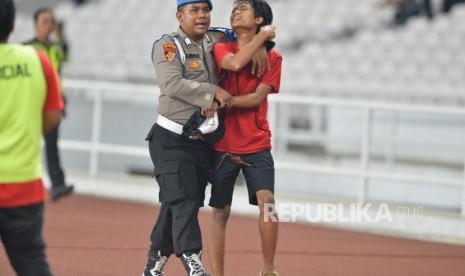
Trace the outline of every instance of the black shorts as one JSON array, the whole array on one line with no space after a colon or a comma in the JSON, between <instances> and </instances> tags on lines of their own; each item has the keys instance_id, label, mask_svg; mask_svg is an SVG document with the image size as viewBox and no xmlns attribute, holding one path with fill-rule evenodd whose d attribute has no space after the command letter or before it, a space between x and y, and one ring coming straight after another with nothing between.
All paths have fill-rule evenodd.
<instances>
[{"instance_id":1,"label":"black shorts","mask_svg":"<svg viewBox=\"0 0 465 276\"><path fill-rule=\"evenodd\" d=\"M242 170L245 178L248 191L249 201L250 205L258 205L256 194L257 191L262 190L268 190L274 193L274 183L275 179L274 168L274 162L271 154L269 150L265 150L257 153L239 155L244 162L250 164L251 166L240 165L232 161L230 157L226 157L219 167L215 171L214 169L220 162L221 158L224 154L224 152L215 152L212 161L212 171L209 177L209 181L212 185L211 196L209 204L211 207L222 208L227 205L231 205L234 187L238 173Z\"/></svg>"}]
</instances>

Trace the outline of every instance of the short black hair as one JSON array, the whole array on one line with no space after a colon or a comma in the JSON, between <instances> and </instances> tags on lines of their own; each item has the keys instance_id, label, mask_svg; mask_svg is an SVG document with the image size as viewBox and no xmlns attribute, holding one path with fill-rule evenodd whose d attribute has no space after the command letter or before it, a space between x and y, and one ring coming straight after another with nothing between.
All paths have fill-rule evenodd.
<instances>
[{"instance_id":1,"label":"short black hair","mask_svg":"<svg viewBox=\"0 0 465 276\"><path fill-rule=\"evenodd\" d=\"M46 7L42 7L35 11L33 17L34 23L38 23L37 22L39 18L40 14L45 13L49 13L53 15L53 13L52 9Z\"/></svg>"},{"instance_id":2,"label":"short black hair","mask_svg":"<svg viewBox=\"0 0 465 276\"><path fill-rule=\"evenodd\" d=\"M235 0L233 5L234 7L240 4L244 3L250 5L254 10L254 14L256 18L261 17L263 18L263 22L258 26L257 27L257 34L262 26L271 25L273 20L273 14L272 10L270 6L266 1L262 0Z\"/></svg>"},{"instance_id":3,"label":"short black hair","mask_svg":"<svg viewBox=\"0 0 465 276\"><path fill-rule=\"evenodd\" d=\"M0 0L0 41L6 41L8 38L13 29L15 18L15 6L13 0Z\"/></svg>"}]
</instances>

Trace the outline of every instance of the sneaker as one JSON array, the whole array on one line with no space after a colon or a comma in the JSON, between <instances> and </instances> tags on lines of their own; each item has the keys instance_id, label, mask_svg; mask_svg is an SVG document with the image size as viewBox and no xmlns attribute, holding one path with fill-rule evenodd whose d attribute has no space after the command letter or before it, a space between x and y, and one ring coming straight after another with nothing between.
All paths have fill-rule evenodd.
<instances>
[{"instance_id":1,"label":"sneaker","mask_svg":"<svg viewBox=\"0 0 465 276\"><path fill-rule=\"evenodd\" d=\"M50 192L51 200L54 201L58 201L61 197L66 196L72 194L74 190L74 186L72 185L66 185L55 188L52 188Z\"/></svg>"},{"instance_id":2,"label":"sneaker","mask_svg":"<svg viewBox=\"0 0 465 276\"><path fill-rule=\"evenodd\" d=\"M206 273L201 262L201 252L197 253L190 253L182 254L181 259L184 266L187 272L188 272L188 276L210 276L212 275Z\"/></svg>"},{"instance_id":3,"label":"sneaker","mask_svg":"<svg viewBox=\"0 0 465 276\"><path fill-rule=\"evenodd\" d=\"M147 264L142 275L143 276L164 276L163 270L166 263L167 263L168 257L164 256L162 256L160 252L159 250L157 254L152 254L151 252L151 255L148 260Z\"/></svg>"},{"instance_id":4,"label":"sneaker","mask_svg":"<svg viewBox=\"0 0 465 276\"><path fill-rule=\"evenodd\" d=\"M279 276L279 273L278 272L274 270L275 271L266 272L265 274L262 270L259 275L260 276Z\"/></svg>"}]
</instances>

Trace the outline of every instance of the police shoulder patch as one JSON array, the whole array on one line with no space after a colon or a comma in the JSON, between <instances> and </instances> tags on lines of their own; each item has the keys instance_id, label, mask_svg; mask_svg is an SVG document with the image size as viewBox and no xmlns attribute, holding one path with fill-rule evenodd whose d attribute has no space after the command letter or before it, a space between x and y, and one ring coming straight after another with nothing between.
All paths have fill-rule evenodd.
<instances>
[{"instance_id":1,"label":"police shoulder patch","mask_svg":"<svg viewBox=\"0 0 465 276\"><path fill-rule=\"evenodd\" d=\"M165 55L165 59L168 61L173 61L175 59L176 55L177 48L176 45L168 43L169 44L163 44L164 53Z\"/></svg>"}]
</instances>

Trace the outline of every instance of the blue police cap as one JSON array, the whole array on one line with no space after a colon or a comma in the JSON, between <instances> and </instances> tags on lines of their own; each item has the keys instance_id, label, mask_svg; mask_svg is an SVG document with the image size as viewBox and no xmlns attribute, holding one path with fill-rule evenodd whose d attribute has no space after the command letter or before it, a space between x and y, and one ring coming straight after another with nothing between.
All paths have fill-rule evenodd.
<instances>
[{"instance_id":1,"label":"blue police cap","mask_svg":"<svg viewBox=\"0 0 465 276\"><path fill-rule=\"evenodd\" d=\"M212 10L212 4L211 0L177 0L177 4L178 8L185 5L192 3L202 3L204 2L208 4L210 10Z\"/></svg>"}]
</instances>

